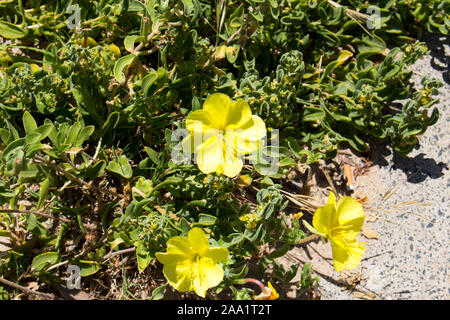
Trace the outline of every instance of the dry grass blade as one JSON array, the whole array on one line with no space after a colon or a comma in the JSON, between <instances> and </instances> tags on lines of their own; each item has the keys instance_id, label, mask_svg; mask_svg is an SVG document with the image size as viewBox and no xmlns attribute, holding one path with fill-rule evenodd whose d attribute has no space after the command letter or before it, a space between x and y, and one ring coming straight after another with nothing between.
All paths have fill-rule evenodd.
<instances>
[{"instance_id":1,"label":"dry grass blade","mask_svg":"<svg viewBox=\"0 0 450 320\"><path fill-rule=\"evenodd\" d=\"M290 200L294 205L298 206L302 210L310 212L314 212L318 208L321 206L319 204L315 203L314 204L315 200L313 197L302 195L295 195L286 191L281 189L280 192L284 194L288 200Z\"/></svg>"},{"instance_id":2,"label":"dry grass blade","mask_svg":"<svg viewBox=\"0 0 450 320\"><path fill-rule=\"evenodd\" d=\"M381 200L381 202L384 202L388 200L399 188L402 183L403 182L400 182L389 189L386 192L383 196Z\"/></svg>"},{"instance_id":3,"label":"dry grass blade","mask_svg":"<svg viewBox=\"0 0 450 320\"><path fill-rule=\"evenodd\" d=\"M219 0L219 4L217 12L217 31L219 35L220 33L224 22L226 11L226 2L223 0Z\"/></svg>"},{"instance_id":4,"label":"dry grass blade","mask_svg":"<svg viewBox=\"0 0 450 320\"><path fill-rule=\"evenodd\" d=\"M333 192L337 197L339 194L336 190L336 189L333 183L331 178L324 168L321 168L321 170L323 173Z\"/></svg>"}]
</instances>

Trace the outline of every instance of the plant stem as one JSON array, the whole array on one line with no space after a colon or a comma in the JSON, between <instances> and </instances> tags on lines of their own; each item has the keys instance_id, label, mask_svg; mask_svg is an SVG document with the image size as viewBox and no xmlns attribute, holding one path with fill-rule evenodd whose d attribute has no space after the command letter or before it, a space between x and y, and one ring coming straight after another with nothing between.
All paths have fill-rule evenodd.
<instances>
[{"instance_id":1,"label":"plant stem","mask_svg":"<svg viewBox=\"0 0 450 320\"><path fill-rule=\"evenodd\" d=\"M103 262L114 256L125 253L133 252L137 249L134 247L130 247L132 248L129 248L113 252L108 253L107 255L102 258L102 262Z\"/></svg>"},{"instance_id":2,"label":"plant stem","mask_svg":"<svg viewBox=\"0 0 450 320\"><path fill-rule=\"evenodd\" d=\"M124 196L104 188L98 187L90 183L89 184L71 173L63 169L56 164L51 162L40 156L36 155L33 157L40 162L45 164L51 167L56 171L60 172L68 178L88 189L93 189L101 193L105 193L109 195L113 196L117 198L123 198Z\"/></svg>"},{"instance_id":3,"label":"plant stem","mask_svg":"<svg viewBox=\"0 0 450 320\"><path fill-rule=\"evenodd\" d=\"M319 235L315 234L313 234L301 240L296 244L298 245L302 245L307 243L319 237Z\"/></svg>"},{"instance_id":4,"label":"plant stem","mask_svg":"<svg viewBox=\"0 0 450 320\"><path fill-rule=\"evenodd\" d=\"M369 16L361 13L357 11L346 8L347 15L348 14L350 14L355 16L366 20L369 19ZM342 7L343 6L339 4L332 0L327 0L327 2L331 5L336 8Z\"/></svg>"},{"instance_id":5,"label":"plant stem","mask_svg":"<svg viewBox=\"0 0 450 320\"><path fill-rule=\"evenodd\" d=\"M11 287L19 290L26 293L31 295L33 294L49 300L60 299L51 294L49 294L31 290L27 288L10 281L5 279L2 277L0 277L0 283L4 284Z\"/></svg>"},{"instance_id":6,"label":"plant stem","mask_svg":"<svg viewBox=\"0 0 450 320\"><path fill-rule=\"evenodd\" d=\"M75 225L75 222L72 220L60 217L58 217L42 212L30 210L7 209L0 209L0 212L11 213L12 213L33 214L39 216L59 221L64 222ZM93 231L98 229L97 227L82 223L85 228Z\"/></svg>"}]
</instances>

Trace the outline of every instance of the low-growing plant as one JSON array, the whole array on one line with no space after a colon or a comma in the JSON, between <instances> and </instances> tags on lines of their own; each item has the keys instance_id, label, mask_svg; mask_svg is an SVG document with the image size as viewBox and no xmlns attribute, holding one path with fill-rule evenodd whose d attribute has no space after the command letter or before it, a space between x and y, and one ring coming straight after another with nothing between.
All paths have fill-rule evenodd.
<instances>
[{"instance_id":1,"label":"low-growing plant","mask_svg":"<svg viewBox=\"0 0 450 320\"><path fill-rule=\"evenodd\" d=\"M334 251L354 249L349 256L335 255L336 271L356 266L365 250L356 240L364 214L361 206L350 238L341 242L344 233L333 233L336 226L324 221L358 206L357 201L344 198L336 204L334 195L321 209L302 198L294 198L285 190L286 178L300 166L334 158L339 148L349 147L358 152L367 152L374 143L388 142L397 153L408 154L418 142L417 138L439 119L435 96L441 84L435 79L422 79L422 88L412 87L410 66L430 51L419 39L425 30L448 35L450 24L450 1L394 0L367 1L295 0L202 1L198 0L101 0L97 1L36 0L30 1L0 1L0 236L8 240L8 250L0 255L0 278L19 282L25 278L38 279L39 283L67 285L67 266L79 267L82 286L101 298L141 298L144 292L153 299L162 299L170 288L212 299L273 299L286 296L287 286L293 285L306 292L319 283L310 264L295 264L288 269L277 260L292 248L319 236L330 239ZM183 152L188 153L206 153L201 161L178 161L172 156ZM276 170L267 170L269 157L276 158ZM0 286L0 299L11 297L11 292ZM181 141L180 129L188 131L189 137ZM311 226L306 212L315 213ZM119 293L111 288L121 282ZM270 145L276 138L280 145Z\"/></svg>"}]
</instances>

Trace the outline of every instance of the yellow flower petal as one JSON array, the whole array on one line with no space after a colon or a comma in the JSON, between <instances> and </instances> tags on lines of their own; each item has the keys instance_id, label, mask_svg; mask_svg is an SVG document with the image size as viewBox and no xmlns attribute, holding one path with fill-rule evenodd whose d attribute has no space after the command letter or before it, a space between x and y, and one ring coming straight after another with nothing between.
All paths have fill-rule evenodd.
<instances>
[{"instance_id":1,"label":"yellow flower petal","mask_svg":"<svg viewBox=\"0 0 450 320\"><path fill-rule=\"evenodd\" d=\"M224 274L223 269L212 261L212 259L206 258L201 258L197 263L195 275L193 281L193 288L197 295L204 297L207 290L218 285L223 280Z\"/></svg>"},{"instance_id":2,"label":"yellow flower petal","mask_svg":"<svg viewBox=\"0 0 450 320\"><path fill-rule=\"evenodd\" d=\"M364 220L364 213L362 205L356 200L350 197L343 197L338 201L336 209L338 214L338 221L339 225L351 227L351 230L354 232L359 233L363 224Z\"/></svg>"},{"instance_id":3,"label":"yellow flower petal","mask_svg":"<svg viewBox=\"0 0 450 320\"><path fill-rule=\"evenodd\" d=\"M205 253L205 257L211 258L215 263L222 261L224 261L228 258L229 252L226 248L218 247L214 247L216 248L211 248Z\"/></svg>"},{"instance_id":4,"label":"yellow flower petal","mask_svg":"<svg viewBox=\"0 0 450 320\"><path fill-rule=\"evenodd\" d=\"M271 292L270 296L268 300L274 300L279 298L279 294L278 293L274 288L270 282L269 280L268 285L268 286L271 291Z\"/></svg>"},{"instance_id":5,"label":"yellow flower petal","mask_svg":"<svg viewBox=\"0 0 450 320\"><path fill-rule=\"evenodd\" d=\"M242 169L243 165L243 162L240 156L238 156L228 143L226 145L227 147L224 155L222 167L222 172L219 172L231 178L233 178L239 174Z\"/></svg>"},{"instance_id":6,"label":"yellow flower petal","mask_svg":"<svg viewBox=\"0 0 450 320\"><path fill-rule=\"evenodd\" d=\"M224 145L223 138L214 136L207 141L202 144L196 158L197 164L200 170L201 171L206 174L217 172L221 167L223 161L222 156Z\"/></svg>"},{"instance_id":7,"label":"yellow flower petal","mask_svg":"<svg viewBox=\"0 0 450 320\"><path fill-rule=\"evenodd\" d=\"M220 93L216 93L209 96L205 101L203 105L203 109L211 116L211 123L213 127L219 129L223 130L226 128L226 124L228 111L230 107L231 101L229 97L225 94Z\"/></svg>"},{"instance_id":8,"label":"yellow flower petal","mask_svg":"<svg viewBox=\"0 0 450 320\"><path fill-rule=\"evenodd\" d=\"M254 114L246 124L235 130L226 130L225 134L225 138L232 146L233 150L237 150L237 155L242 155L249 154L254 152L263 146L263 140L267 132L266 127L264 121L259 117Z\"/></svg>"},{"instance_id":9,"label":"yellow flower petal","mask_svg":"<svg viewBox=\"0 0 450 320\"><path fill-rule=\"evenodd\" d=\"M188 255L192 253L191 246L189 242L185 237L177 236L169 239L167 243L167 253L183 255Z\"/></svg>"},{"instance_id":10,"label":"yellow flower petal","mask_svg":"<svg viewBox=\"0 0 450 320\"><path fill-rule=\"evenodd\" d=\"M227 248L209 248L209 242L207 236L201 228L193 228L188 233L188 237L176 236L167 241L167 253L156 253L156 257L160 262L164 264L163 273L169 284L177 290L181 292L190 291L195 291L199 296L204 297L208 289L216 286L223 280L224 274L222 267L215 262L225 260L229 254Z\"/></svg>"},{"instance_id":11,"label":"yellow flower petal","mask_svg":"<svg viewBox=\"0 0 450 320\"><path fill-rule=\"evenodd\" d=\"M187 261L183 263L164 264L163 273L166 279L170 285L180 292L184 292L192 290L191 268L191 262Z\"/></svg>"},{"instance_id":12,"label":"yellow flower petal","mask_svg":"<svg viewBox=\"0 0 450 320\"><path fill-rule=\"evenodd\" d=\"M206 254L209 248L209 242L207 237L203 230L199 228L192 228L188 233L188 240L194 253L202 256Z\"/></svg>"},{"instance_id":13,"label":"yellow flower petal","mask_svg":"<svg viewBox=\"0 0 450 320\"><path fill-rule=\"evenodd\" d=\"M264 122L260 117L251 114L251 109L247 102L241 99L232 102L230 98L226 95L221 93L216 93L209 96L205 101L203 105L203 109L194 111L186 117L186 127L189 131L190 135L182 140L182 145L184 152L197 153L196 161L199 168L203 173L207 174L215 172L221 174L231 177L235 177L242 170L243 164L241 156L255 152L263 146L263 139L266 135L266 128Z\"/></svg>"},{"instance_id":14,"label":"yellow flower petal","mask_svg":"<svg viewBox=\"0 0 450 320\"><path fill-rule=\"evenodd\" d=\"M336 211L335 207L333 203L329 203L317 209L313 217L313 227L319 232L326 235L329 235L334 225L334 221L336 220Z\"/></svg>"},{"instance_id":15,"label":"yellow flower petal","mask_svg":"<svg viewBox=\"0 0 450 320\"><path fill-rule=\"evenodd\" d=\"M220 173L230 177L235 177L241 170L243 166L242 160L234 154L232 148L228 147L226 141L220 136L218 137L213 137L201 145L201 149L197 155L197 164L199 168L203 173L208 174L214 172Z\"/></svg>"},{"instance_id":16,"label":"yellow flower petal","mask_svg":"<svg viewBox=\"0 0 450 320\"><path fill-rule=\"evenodd\" d=\"M204 110L197 110L192 112L187 116L186 121L186 129L190 131L191 133L194 132L204 132L209 129L213 127L213 119L211 114Z\"/></svg>"},{"instance_id":17,"label":"yellow flower petal","mask_svg":"<svg viewBox=\"0 0 450 320\"><path fill-rule=\"evenodd\" d=\"M159 252L155 254L155 256L159 262L160 261L163 264L171 264L179 262L182 262L188 259L189 259L189 255L184 254L170 253L163 253Z\"/></svg>"},{"instance_id":18,"label":"yellow flower petal","mask_svg":"<svg viewBox=\"0 0 450 320\"><path fill-rule=\"evenodd\" d=\"M220 131L216 129L211 129L211 128L204 131L194 131L192 132L182 140L182 147L184 152L187 153L196 153L201 152L202 144L206 142L213 137L220 136Z\"/></svg>"},{"instance_id":19,"label":"yellow flower petal","mask_svg":"<svg viewBox=\"0 0 450 320\"><path fill-rule=\"evenodd\" d=\"M317 209L313 217L313 225L316 230L324 234L330 240L332 247L335 270L339 272L344 269L351 269L357 266L361 261L365 248L363 245L356 240L364 221L364 213L361 203L350 197L342 197L336 205L336 199L334 194L331 192L327 204Z\"/></svg>"},{"instance_id":20,"label":"yellow flower petal","mask_svg":"<svg viewBox=\"0 0 450 320\"><path fill-rule=\"evenodd\" d=\"M330 192L328 200L328 204L331 204L336 205L336 197L334 193L332 192Z\"/></svg>"},{"instance_id":21,"label":"yellow flower petal","mask_svg":"<svg viewBox=\"0 0 450 320\"><path fill-rule=\"evenodd\" d=\"M365 251L365 247L360 243L355 240L350 242L345 241L338 239L331 238L330 240L332 247L332 251L335 270L337 273L345 269L352 269L356 267L360 262Z\"/></svg>"},{"instance_id":22,"label":"yellow flower petal","mask_svg":"<svg viewBox=\"0 0 450 320\"><path fill-rule=\"evenodd\" d=\"M252 116L250 107L247 102L242 99L238 99L238 100L231 103L228 108L225 121L226 121L226 129L236 129L241 127L251 120Z\"/></svg>"}]
</instances>

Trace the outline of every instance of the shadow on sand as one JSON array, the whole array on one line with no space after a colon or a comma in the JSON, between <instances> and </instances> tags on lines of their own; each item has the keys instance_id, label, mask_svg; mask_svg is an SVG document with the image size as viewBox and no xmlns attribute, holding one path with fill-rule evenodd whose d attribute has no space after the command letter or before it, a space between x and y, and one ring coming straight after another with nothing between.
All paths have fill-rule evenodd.
<instances>
[{"instance_id":1,"label":"shadow on sand","mask_svg":"<svg viewBox=\"0 0 450 320\"><path fill-rule=\"evenodd\" d=\"M386 144L384 144L374 148L372 155L372 161L379 166L387 166L391 164L390 170L402 170L405 174L409 183L420 183L428 178L435 179L442 177L445 173L444 170L449 170L448 165L442 162L436 162L434 159L426 158L424 152L412 157L400 155L394 152L392 157L392 161L387 160L388 156L392 155L392 151L388 148Z\"/></svg>"}]
</instances>

